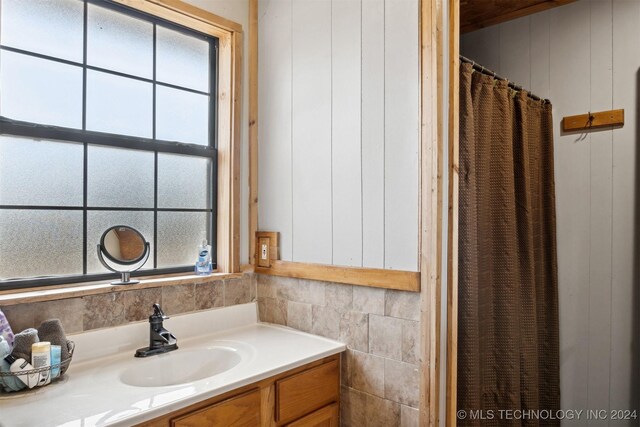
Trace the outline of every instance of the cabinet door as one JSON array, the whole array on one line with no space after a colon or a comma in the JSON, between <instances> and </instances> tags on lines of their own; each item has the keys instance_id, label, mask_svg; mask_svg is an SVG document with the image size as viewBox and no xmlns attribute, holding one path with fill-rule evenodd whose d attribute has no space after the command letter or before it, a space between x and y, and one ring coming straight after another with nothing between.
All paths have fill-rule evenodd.
<instances>
[{"instance_id":1,"label":"cabinet door","mask_svg":"<svg viewBox=\"0 0 640 427\"><path fill-rule=\"evenodd\" d=\"M321 365L280 380L276 381L276 418L279 423L286 423L299 418L331 403L339 400L340 385L338 360L334 360Z\"/></svg>"},{"instance_id":2,"label":"cabinet door","mask_svg":"<svg viewBox=\"0 0 640 427\"><path fill-rule=\"evenodd\" d=\"M230 398L189 414L174 419L170 422L172 427L206 427L210 426L231 427L255 427L260 425L260 391L256 389L235 397Z\"/></svg>"},{"instance_id":3,"label":"cabinet door","mask_svg":"<svg viewBox=\"0 0 640 427\"><path fill-rule=\"evenodd\" d=\"M287 427L339 427L338 404L334 403L316 411L292 423L287 425Z\"/></svg>"}]
</instances>

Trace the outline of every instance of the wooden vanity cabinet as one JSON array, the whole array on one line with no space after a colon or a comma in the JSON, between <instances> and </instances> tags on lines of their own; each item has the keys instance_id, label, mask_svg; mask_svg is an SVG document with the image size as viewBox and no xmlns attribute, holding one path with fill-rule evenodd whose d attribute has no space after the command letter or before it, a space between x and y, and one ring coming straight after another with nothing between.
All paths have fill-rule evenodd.
<instances>
[{"instance_id":1,"label":"wooden vanity cabinet","mask_svg":"<svg viewBox=\"0 0 640 427\"><path fill-rule=\"evenodd\" d=\"M208 426L241 427L339 427L340 377L340 354L320 360L198 403L139 425L141 427L204 427Z\"/></svg>"}]
</instances>

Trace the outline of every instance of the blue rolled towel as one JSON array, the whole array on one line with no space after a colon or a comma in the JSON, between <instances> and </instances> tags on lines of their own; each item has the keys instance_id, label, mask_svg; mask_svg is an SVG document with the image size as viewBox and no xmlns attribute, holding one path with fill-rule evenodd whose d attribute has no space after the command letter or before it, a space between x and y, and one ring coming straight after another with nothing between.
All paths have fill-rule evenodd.
<instances>
[{"instance_id":1,"label":"blue rolled towel","mask_svg":"<svg viewBox=\"0 0 640 427\"><path fill-rule=\"evenodd\" d=\"M26 386L21 380L14 376L0 376L0 387L6 392L19 391L26 387ZM11 348L6 340L0 335L0 372L10 372L10 365L4 358L11 354Z\"/></svg>"}]
</instances>

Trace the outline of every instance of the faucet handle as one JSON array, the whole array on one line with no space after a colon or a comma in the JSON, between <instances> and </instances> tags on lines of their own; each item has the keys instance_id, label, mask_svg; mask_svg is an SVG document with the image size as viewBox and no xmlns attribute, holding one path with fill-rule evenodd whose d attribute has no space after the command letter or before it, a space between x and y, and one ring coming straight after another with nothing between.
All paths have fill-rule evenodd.
<instances>
[{"instance_id":1,"label":"faucet handle","mask_svg":"<svg viewBox=\"0 0 640 427\"><path fill-rule=\"evenodd\" d=\"M153 317L159 317L164 320L169 319L169 317L165 315L160 306L158 303L154 303L153 306L154 312L152 316Z\"/></svg>"}]
</instances>

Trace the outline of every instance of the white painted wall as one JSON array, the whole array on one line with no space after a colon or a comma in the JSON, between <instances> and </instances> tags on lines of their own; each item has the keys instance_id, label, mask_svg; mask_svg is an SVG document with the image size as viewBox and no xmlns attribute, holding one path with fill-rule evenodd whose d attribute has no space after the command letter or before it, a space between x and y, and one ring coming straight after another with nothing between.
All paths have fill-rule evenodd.
<instances>
[{"instance_id":1,"label":"white painted wall","mask_svg":"<svg viewBox=\"0 0 640 427\"><path fill-rule=\"evenodd\" d=\"M568 409L640 409L640 339L638 202L640 198L636 148L639 143L638 113L640 54L640 0L582 0L571 4L464 35L461 40L461 53L543 97L552 99L554 115L555 164L559 282L562 407ZM622 129L596 131L581 135L573 134L563 135L560 130L562 116L624 107L626 122ZM616 423L608 421L589 421L589 425L639 425L638 420ZM584 418L571 425L588 425Z\"/></svg>"},{"instance_id":2,"label":"white painted wall","mask_svg":"<svg viewBox=\"0 0 640 427\"><path fill-rule=\"evenodd\" d=\"M259 0L259 229L280 232L282 259L290 261L418 271L418 234L419 69L418 0Z\"/></svg>"},{"instance_id":3,"label":"white painted wall","mask_svg":"<svg viewBox=\"0 0 640 427\"><path fill-rule=\"evenodd\" d=\"M241 24L244 32L243 49L244 53L243 72L243 80L242 84L243 90L242 96L243 102L241 136L241 192L240 233L240 264L248 264L249 245L248 224L248 208L249 186L248 173L249 169L248 160L248 86L248 50L249 28L248 20L249 18L249 0L183 0L186 2L220 16L235 22Z\"/></svg>"}]
</instances>

